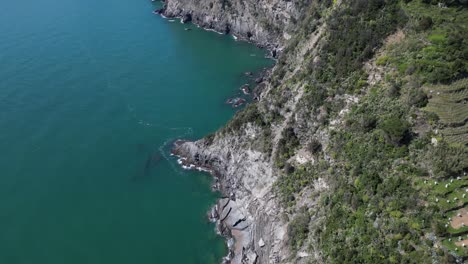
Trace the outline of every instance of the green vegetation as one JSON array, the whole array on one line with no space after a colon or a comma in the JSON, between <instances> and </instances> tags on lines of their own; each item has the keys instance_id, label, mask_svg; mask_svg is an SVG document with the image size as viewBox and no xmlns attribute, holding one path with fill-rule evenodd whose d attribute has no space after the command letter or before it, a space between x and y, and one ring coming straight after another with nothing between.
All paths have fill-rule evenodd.
<instances>
[{"instance_id":1,"label":"green vegetation","mask_svg":"<svg viewBox=\"0 0 468 264\"><path fill-rule=\"evenodd\" d=\"M343 106L339 100L326 100L344 93L365 94L346 116L341 127L331 132L328 148L323 150L320 144L299 142L299 137L292 128L285 130L275 162L283 173L275 185L286 207L293 208L298 194L305 188L313 185L315 179L325 178L331 189L321 196L321 211L312 214L323 221L315 224L306 224L303 210L297 213L289 233L292 248L297 249L306 241L305 234L312 234L316 237L325 259L332 263L413 263L452 262L454 256L468 256L466 248L454 245L460 235L468 233L468 227L452 228L446 220L468 204L468 194L463 197L468 186L468 178L463 175L468 170L467 127L467 79L462 79L468 72L468 23L468 11L456 1L446 1L447 8L421 1L393 1L363 0L345 4L335 10L325 19L329 30L319 46L318 59L309 58L308 67L292 78L294 83L306 83L306 92L300 109L318 117L319 109L326 109L327 119L318 123L324 128ZM375 64L383 69L383 80L369 87L363 65L383 45ZM303 144L319 160L313 164L298 165L290 161ZM322 150L333 158L332 164L323 158ZM287 73L287 59L284 59L285 68L280 67L282 76ZM386 39L398 30L398 34Z\"/></svg>"},{"instance_id":2,"label":"green vegetation","mask_svg":"<svg viewBox=\"0 0 468 264\"><path fill-rule=\"evenodd\" d=\"M403 13L399 12L398 1L396 0L385 1L373 0L357 0L348 5L344 8L335 9L327 21L329 31L327 37L327 41L323 46L319 55L319 63L312 61L309 65L312 75L313 80L327 84L328 89L332 88L333 90L340 89L353 90L358 81L363 77L362 64L373 56L375 48L381 45L381 40L396 29L397 26L405 22L405 18Z\"/></svg>"},{"instance_id":3,"label":"green vegetation","mask_svg":"<svg viewBox=\"0 0 468 264\"><path fill-rule=\"evenodd\" d=\"M468 15L465 8L441 8L436 5L425 4L418 1L411 1L405 9L412 19L408 27L409 32L405 41L388 47L388 51L389 61L398 68L401 74L410 74L417 73L426 81L430 83L448 82L462 75L468 71L468 23Z\"/></svg>"},{"instance_id":4,"label":"green vegetation","mask_svg":"<svg viewBox=\"0 0 468 264\"><path fill-rule=\"evenodd\" d=\"M237 112L234 118L224 127L224 131L238 131L241 127L243 124L250 123L254 123L260 126L264 126L268 125L264 121L256 105L254 104L248 104L243 111L241 111Z\"/></svg>"},{"instance_id":5,"label":"green vegetation","mask_svg":"<svg viewBox=\"0 0 468 264\"><path fill-rule=\"evenodd\" d=\"M273 157L279 177L275 185L278 193L292 219L288 228L290 246L294 250L308 248L309 237L314 237L314 243L321 251L324 261L332 263L450 263L457 257L461 261L468 259L468 249L456 244L464 235L467 240L468 226L452 226L448 218L457 218L462 210L468 209L468 138L468 105L468 18L467 1L447 0L362 0L337 2L326 0L307 5L304 1L304 17L297 21L299 29L280 58L270 81L276 87L270 94L272 98L266 107L251 105L237 114L223 131L237 133L245 123L251 123L262 129L262 133L252 146L267 153L272 154L272 126L283 120L281 115L292 112L287 103L297 87L303 87L304 93L282 134ZM315 208L296 208L296 200L313 188L319 178L326 181L329 189L319 194L320 207ZM310 47L299 70L296 63L301 46L320 25L325 25L325 31L314 47ZM300 164L294 158L299 149L313 156L314 161ZM344 114L340 112L347 103L345 98L352 95L360 99ZM369 82L369 75L380 75L375 81ZM376 64L372 67L363 65L371 59ZM319 140L326 132L325 144Z\"/></svg>"},{"instance_id":6,"label":"green vegetation","mask_svg":"<svg viewBox=\"0 0 468 264\"><path fill-rule=\"evenodd\" d=\"M309 231L309 227L308 227L310 219L310 217L304 207L304 210L298 214L297 215L290 223L288 226L288 232L290 235L290 244L294 250L300 247L303 243L303 242L307 237L307 235Z\"/></svg>"},{"instance_id":7,"label":"green vegetation","mask_svg":"<svg viewBox=\"0 0 468 264\"><path fill-rule=\"evenodd\" d=\"M282 135L282 136L278 143L277 151L276 164L279 168L283 168L287 160L294 154L294 150L298 147L300 143L292 127L287 127L289 128L284 129Z\"/></svg>"},{"instance_id":8,"label":"green vegetation","mask_svg":"<svg viewBox=\"0 0 468 264\"><path fill-rule=\"evenodd\" d=\"M448 142L449 142L462 145L468 145L468 126L466 123L465 125L453 128L451 127L446 128L442 130L442 134Z\"/></svg>"},{"instance_id":9,"label":"green vegetation","mask_svg":"<svg viewBox=\"0 0 468 264\"><path fill-rule=\"evenodd\" d=\"M429 112L436 114L441 124L440 134L450 143L464 145L464 146L468 145L468 127L466 123L468 119L468 106L467 102L468 98L468 77L460 80L456 81L449 85L432 85L425 88L426 92L430 97L428 105L423 109Z\"/></svg>"}]
</instances>

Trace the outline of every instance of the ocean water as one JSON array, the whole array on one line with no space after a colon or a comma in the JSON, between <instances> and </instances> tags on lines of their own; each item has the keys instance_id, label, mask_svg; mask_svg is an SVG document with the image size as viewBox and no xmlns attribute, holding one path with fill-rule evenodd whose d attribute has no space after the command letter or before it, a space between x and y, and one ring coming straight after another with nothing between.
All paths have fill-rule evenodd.
<instances>
[{"instance_id":1,"label":"ocean water","mask_svg":"<svg viewBox=\"0 0 468 264\"><path fill-rule=\"evenodd\" d=\"M0 22L0 263L12 264L159 263L217 263L226 253L225 241L215 233L214 225L207 221L206 213L218 195L210 191L211 176L202 173L183 171L169 154L170 142L178 138L196 139L221 127L236 112L224 101L239 92L238 88L248 80L244 71L257 71L273 63L264 58L265 52L245 43L235 41L230 37L169 21L151 13L157 5L145 0L42 0L38 1L3 1Z\"/></svg>"}]
</instances>

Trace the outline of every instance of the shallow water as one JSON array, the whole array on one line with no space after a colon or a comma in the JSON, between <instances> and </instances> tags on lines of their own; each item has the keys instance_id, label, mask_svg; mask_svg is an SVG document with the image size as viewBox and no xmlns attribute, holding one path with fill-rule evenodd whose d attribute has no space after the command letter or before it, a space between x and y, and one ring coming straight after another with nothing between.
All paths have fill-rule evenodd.
<instances>
[{"instance_id":1,"label":"shallow water","mask_svg":"<svg viewBox=\"0 0 468 264\"><path fill-rule=\"evenodd\" d=\"M225 243L204 216L218 194L210 192L210 175L181 170L173 158L168 156L168 143L177 138L198 138L221 127L235 112L223 102L238 92L239 86L248 81L243 72L256 71L273 63L264 58L264 52L248 44L234 41L231 37L196 29L187 32L178 21L171 23L150 12L157 7L149 1L113 0L43 0L30 2L12 1L3 3L0 19L0 147L2 153L0 160L0 263L22 264L39 263L52 264L115 263L217 263L226 252Z\"/></svg>"}]
</instances>

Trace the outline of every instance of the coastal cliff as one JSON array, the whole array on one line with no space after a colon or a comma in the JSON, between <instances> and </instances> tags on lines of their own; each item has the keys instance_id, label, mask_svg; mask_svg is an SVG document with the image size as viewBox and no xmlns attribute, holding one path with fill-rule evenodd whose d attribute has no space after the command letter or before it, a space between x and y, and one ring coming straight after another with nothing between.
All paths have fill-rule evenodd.
<instances>
[{"instance_id":1,"label":"coastal cliff","mask_svg":"<svg viewBox=\"0 0 468 264\"><path fill-rule=\"evenodd\" d=\"M265 1L231 0L217 1L167 0L164 16L180 17L206 28L235 35L264 47L280 51L277 64L258 84L259 100L238 112L226 126L215 133L195 142L178 142L173 151L184 166L196 167L210 172L215 178L214 187L224 195L209 214L222 234L229 238L230 252L224 261L235 263L304 263L383 262L398 263L412 261L420 263L461 262L468 256L461 235L456 245L452 239L465 231L452 222L452 215L459 214L467 202L460 186L466 186L468 162L466 119L468 111L466 101L468 62L462 50L467 43L466 27L467 11L464 1L449 1L436 5L423 1L361 0L350 3L338 1ZM447 91L462 92L448 99ZM448 192L437 189L442 181ZM450 187L454 180L461 182Z\"/></svg>"},{"instance_id":2,"label":"coastal cliff","mask_svg":"<svg viewBox=\"0 0 468 264\"><path fill-rule=\"evenodd\" d=\"M253 42L260 46L272 49L278 48L284 41L290 39L294 31L297 27L295 25L300 18L301 10L304 6L300 3L303 1L288 1L278 0L268 1L264 0L256 1L253 0L249 1L240 0L228 1L208 1L186 0L168 0L163 14L168 17L180 17L205 28L228 34L232 34L239 38Z\"/></svg>"}]
</instances>

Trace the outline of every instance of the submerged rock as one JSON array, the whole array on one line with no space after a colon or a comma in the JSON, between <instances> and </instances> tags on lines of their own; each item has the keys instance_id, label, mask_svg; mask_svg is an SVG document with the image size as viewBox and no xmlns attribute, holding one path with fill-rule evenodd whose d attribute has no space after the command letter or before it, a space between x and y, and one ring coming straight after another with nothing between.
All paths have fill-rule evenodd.
<instances>
[{"instance_id":1,"label":"submerged rock","mask_svg":"<svg viewBox=\"0 0 468 264\"><path fill-rule=\"evenodd\" d=\"M241 86L240 90L246 95L250 94L250 91L249 84L243 84L245 85Z\"/></svg>"},{"instance_id":2,"label":"submerged rock","mask_svg":"<svg viewBox=\"0 0 468 264\"><path fill-rule=\"evenodd\" d=\"M228 98L230 99L226 100L226 104L231 104L233 108L236 108L244 104L245 102L246 104L246 99L238 97L234 98Z\"/></svg>"},{"instance_id":3,"label":"submerged rock","mask_svg":"<svg viewBox=\"0 0 468 264\"><path fill-rule=\"evenodd\" d=\"M243 105L244 103L245 105L246 99L242 98L237 98L237 101L235 103L234 102L232 106L235 108L236 108Z\"/></svg>"},{"instance_id":4,"label":"submerged rock","mask_svg":"<svg viewBox=\"0 0 468 264\"><path fill-rule=\"evenodd\" d=\"M159 8L161 9L157 9L152 12L155 14L156 14L160 15L164 13L164 8Z\"/></svg>"}]
</instances>

